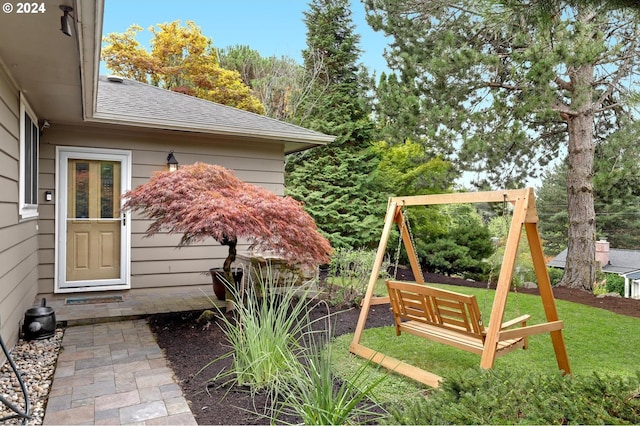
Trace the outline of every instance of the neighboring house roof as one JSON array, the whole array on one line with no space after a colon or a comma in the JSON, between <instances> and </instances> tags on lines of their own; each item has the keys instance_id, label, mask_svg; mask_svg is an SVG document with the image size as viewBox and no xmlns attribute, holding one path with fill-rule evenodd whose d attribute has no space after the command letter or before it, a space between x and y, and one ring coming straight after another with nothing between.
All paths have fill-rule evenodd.
<instances>
[{"instance_id":1,"label":"neighboring house roof","mask_svg":"<svg viewBox=\"0 0 640 426\"><path fill-rule=\"evenodd\" d=\"M618 249L611 248L609 251L609 262L601 268L603 272L616 273L621 275L640 270L640 251L636 250ZM560 268L564 269L566 263L567 249L558 254L554 259L547 263L547 266Z\"/></svg>"},{"instance_id":2,"label":"neighboring house roof","mask_svg":"<svg viewBox=\"0 0 640 426\"><path fill-rule=\"evenodd\" d=\"M634 272L628 273L624 275L625 277L629 279L634 280L640 279L640 271L636 271Z\"/></svg>"},{"instance_id":3,"label":"neighboring house roof","mask_svg":"<svg viewBox=\"0 0 640 426\"><path fill-rule=\"evenodd\" d=\"M175 130L209 133L239 137L268 139L285 142L285 152L291 152L334 141L334 137L260 115L187 95L174 92L129 79L121 79L118 83L100 75L98 84L96 108L92 121L118 122L124 124Z\"/></svg>"}]
</instances>

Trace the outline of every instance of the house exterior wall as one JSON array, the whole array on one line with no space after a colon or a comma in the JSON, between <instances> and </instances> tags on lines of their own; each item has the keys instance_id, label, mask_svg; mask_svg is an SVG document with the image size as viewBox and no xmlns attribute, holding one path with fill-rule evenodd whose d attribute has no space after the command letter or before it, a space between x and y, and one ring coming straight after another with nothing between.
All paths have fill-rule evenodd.
<instances>
[{"instance_id":1,"label":"house exterior wall","mask_svg":"<svg viewBox=\"0 0 640 426\"><path fill-rule=\"evenodd\" d=\"M69 126L52 124L42 135L40 155L40 178L41 194L48 190L54 192L53 201L41 204L40 217L40 276L38 289L41 294L54 292L55 254L55 195L56 146L65 146L129 150L132 154L132 188L146 182L155 171L166 170L167 155L171 149L181 165L203 162L220 165L233 170L239 178L264 187L280 195L284 194L284 148L282 144L239 141L184 133L141 130L112 126ZM221 266L228 250L212 239L203 243L177 249L180 236L161 234L148 238L143 235L151 222L135 214L131 226L131 288L150 288L189 285L199 285L212 283L207 269ZM245 250L247 246L239 245L238 250Z\"/></svg>"},{"instance_id":2,"label":"house exterior wall","mask_svg":"<svg viewBox=\"0 0 640 426\"><path fill-rule=\"evenodd\" d=\"M22 220L19 215L20 104L20 93L8 76L0 61L0 332L7 345L11 346L17 341L19 334L19 324L23 319L25 310L31 307L37 293L38 271L38 221L34 219Z\"/></svg>"}]
</instances>

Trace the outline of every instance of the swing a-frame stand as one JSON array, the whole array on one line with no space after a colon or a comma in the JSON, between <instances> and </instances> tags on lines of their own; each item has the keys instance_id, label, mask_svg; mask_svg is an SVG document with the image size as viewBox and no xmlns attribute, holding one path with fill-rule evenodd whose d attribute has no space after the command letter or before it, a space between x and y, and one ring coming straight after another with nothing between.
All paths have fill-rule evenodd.
<instances>
[{"instance_id":1,"label":"swing a-frame stand","mask_svg":"<svg viewBox=\"0 0 640 426\"><path fill-rule=\"evenodd\" d=\"M398 317L406 318L408 309L408 316L416 318L415 312L424 312L438 310L431 298L433 294L409 297L407 310L391 298L398 334L401 327L410 333L426 336L446 344L481 354L480 368L491 369L503 343L525 339L519 347L526 347L526 336L549 332L552 341L558 366L566 374L570 374L570 367L562 332L563 322L559 320L554 297L545 263L540 237L537 226L538 218L536 210L533 189L529 189L468 193L460 193L390 198L382 234L359 318L350 348L352 353L432 387L438 387L441 377L364 346L360 342L371 305L390 303L390 297L374 297L373 292L381 268L390 234L394 223L398 225L403 243L417 284L425 285L420 266L402 212L403 207L414 206L492 202L508 202L515 205L506 243L504 257L500 270L488 327L482 330L482 339L480 343L469 344L469 332L464 330L451 332L451 328L441 324L444 334L431 332L439 324L432 325L428 319L415 321L400 321ZM523 225L526 232L546 319L544 323L505 330L503 322L504 313L513 273L521 232ZM412 328L404 324L416 324L413 331L423 328L420 332L412 332ZM463 303L457 303L441 302L451 306ZM395 283L400 285L399 291L404 289L401 283ZM406 287L417 287L409 283ZM448 292L455 298L456 293ZM470 318L475 315L463 314ZM473 299L473 303L477 308L477 302Z\"/></svg>"}]
</instances>

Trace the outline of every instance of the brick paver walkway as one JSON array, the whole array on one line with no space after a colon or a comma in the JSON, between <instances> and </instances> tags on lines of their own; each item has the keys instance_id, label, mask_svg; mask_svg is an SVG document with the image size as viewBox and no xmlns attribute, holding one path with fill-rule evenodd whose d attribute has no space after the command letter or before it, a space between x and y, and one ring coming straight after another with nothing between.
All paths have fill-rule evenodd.
<instances>
[{"instance_id":1,"label":"brick paver walkway","mask_svg":"<svg viewBox=\"0 0 640 426\"><path fill-rule=\"evenodd\" d=\"M39 295L33 305L39 305L41 297L46 296L48 306L54 307L58 322L67 323L45 414L44 425L93 425L197 425L195 419L176 379L144 318L149 314L204 309L211 307L211 302L199 287L165 289L161 291L134 290L123 293L124 302L72 306L64 304L64 295Z\"/></svg>"},{"instance_id":2,"label":"brick paver walkway","mask_svg":"<svg viewBox=\"0 0 640 426\"><path fill-rule=\"evenodd\" d=\"M45 416L44 424L94 424L99 425L140 424L193 425L197 424L178 384L145 320L134 320L73 327L66 329Z\"/></svg>"}]
</instances>

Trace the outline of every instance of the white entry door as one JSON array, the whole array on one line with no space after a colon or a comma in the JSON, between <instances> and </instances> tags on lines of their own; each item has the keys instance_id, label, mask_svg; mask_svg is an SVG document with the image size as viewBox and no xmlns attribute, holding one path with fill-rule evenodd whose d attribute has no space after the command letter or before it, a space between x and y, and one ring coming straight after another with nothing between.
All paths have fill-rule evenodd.
<instances>
[{"instance_id":1,"label":"white entry door","mask_svg":"<svg viewBox=\"0 0 640 426\"><path fill-rule=\"evenodd\" d=\"M87 149L58 148L57 212L56 216L57 228L57 263L57 291L63 292L130 288L129 269L129 234L126 216L121 210L121 196L130 186L130 153L122 151Z\"/></svg>"}]
</instances>

